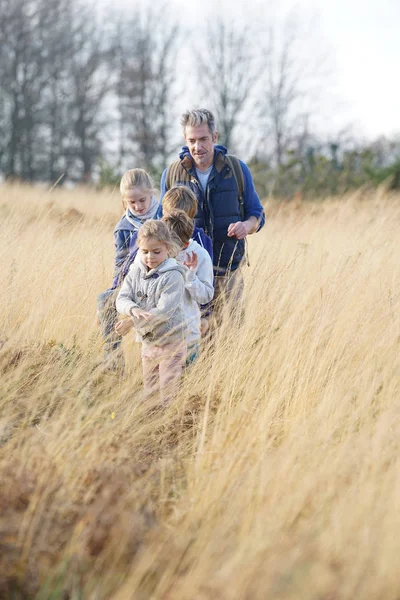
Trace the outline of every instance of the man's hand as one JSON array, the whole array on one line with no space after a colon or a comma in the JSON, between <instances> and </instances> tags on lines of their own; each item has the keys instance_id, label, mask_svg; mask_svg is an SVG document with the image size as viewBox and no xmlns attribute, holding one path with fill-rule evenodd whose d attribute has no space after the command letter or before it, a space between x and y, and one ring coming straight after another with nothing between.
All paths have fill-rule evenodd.
<instances>
[{"instance_id":1,"label":"man's hand","mask_svg":"<svg viewBox=\"0 0 400 600\"><path fill-rule=\"evenodd\" d=\"M248 230L245 222L244 222L239 221L235 223L231 223L228 228L228 233L226 234L230 237L235 237L239 240L244 239L248 234Z\"/></svg>"},{"instance_id":2,"label":"man's hand","mask_svg":"<svg viewBox=\"0 0 400 600\"><path fill-rule=\"evenodd\" d=\"M188 268L191 270L195 270L197 268L198 262L198 258L197 254L193 251L191 256L190 257L190 253L186 253L186 259L183 264Z\"/></svg>"},{"instance_id":3,"label":"man's hand","mask_svg":"<svg viewBox=\"0 0 400 600\"><path fill-rule=\"evenodd\" d=\"M244 239L248 234L252 233L257 229L258 225L258 219L252 215L248 220L244 221L239 221L235 223L231 223L228 227L228 234L227 232L228 237L235 237L239 240Z\"/></svg>"}]
</instances>

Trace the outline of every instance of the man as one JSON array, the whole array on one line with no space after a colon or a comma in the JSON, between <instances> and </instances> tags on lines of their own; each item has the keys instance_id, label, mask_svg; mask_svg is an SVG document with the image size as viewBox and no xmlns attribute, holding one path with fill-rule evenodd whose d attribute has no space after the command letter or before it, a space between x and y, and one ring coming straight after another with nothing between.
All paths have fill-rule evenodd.
<instances>
[{"instance_id":1,"label":"man","mask_svg":"<svg viewBox=\"0 0 400 600\"><path fill-rule=\"evenodd\" d=\"M264 212L255 188L250 170L245 163L229 156L225 147L217 144L218 136L215 119L212 113L206 109L197 109L185 112L180 119L186 144L182 149L178 160L165 170L161 179L161 198L173 185L186 185L194 192L198 200L198 211L195 218L195 225L204 229L205 233L211 237L213 244L213 262L216 281L216 295L224 291L230 294L234 288L236 298L240 297L243 285L242 277L238 269L245 255L245 239L249 234L259 231L265 222ZM243 195L240 190L239 178L234 168L235 162L241 170L240 176L243 182Z\"/></svg>"}]
</instances>

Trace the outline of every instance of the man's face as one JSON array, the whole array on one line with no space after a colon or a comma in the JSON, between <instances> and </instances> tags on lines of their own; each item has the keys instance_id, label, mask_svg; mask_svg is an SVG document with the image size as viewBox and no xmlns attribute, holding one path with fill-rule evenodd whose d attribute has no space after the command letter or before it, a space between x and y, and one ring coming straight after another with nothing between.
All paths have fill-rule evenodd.
<instances>
[{"instance_id":1,"label":"man's face","mask_svg":"<svg viewBox=\"0 0 400 600\"><path fill-rule=\"evenodd\" d=\"M218 138L218 133L216 132L213 137L206 123L196 127L186 126L185 131L185 140L196 167L200 170L207 170L212 165L214 157L214 145Z\"/></svg>"}]
</instances>

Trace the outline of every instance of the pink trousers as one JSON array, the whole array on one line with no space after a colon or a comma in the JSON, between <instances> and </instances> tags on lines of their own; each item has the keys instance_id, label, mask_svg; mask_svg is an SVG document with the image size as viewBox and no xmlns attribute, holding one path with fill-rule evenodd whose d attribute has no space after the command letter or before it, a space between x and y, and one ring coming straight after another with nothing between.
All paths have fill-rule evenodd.
<instances>
[{"instance_id":1,"label":"pink trousers","mask_svg":"<svg viewBox=\"0 0 400 600\"><path fill-rule=\"evenodd\" d=\"M142 344L142 362L144 385L145 390L148 395L160 393L162 402L169 402L178 389L180 377L185 363L187 350L185 342L179 342L165 345L161 347Z\"/></svg>"}]
</instances>

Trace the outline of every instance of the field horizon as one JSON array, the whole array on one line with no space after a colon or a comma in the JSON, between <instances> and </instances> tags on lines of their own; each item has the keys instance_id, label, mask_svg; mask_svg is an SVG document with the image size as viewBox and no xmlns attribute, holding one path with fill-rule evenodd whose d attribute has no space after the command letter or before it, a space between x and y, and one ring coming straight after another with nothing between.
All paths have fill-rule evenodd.
<instances>
[{"instance_id":1,"label":"field horizon","mask_svg":"<svg viewBox=\"0 0 400 600\"><path fill-rule=\"evenodd\" d=\"M127 368L122 377L102 369L102 343L96 323L96 296L110 285L113 267L113 227L122 212L118 190L45 190L27 185L0 185L1 256L0 393L0 598L7 600L193 600L399 600L398 561L400 550L399 394L400 390L400 194L361 190L340 198L313 202L265 200L267 223L260 233L249 238L250 267L244 268L245 290L242 306L229 307L212 343L205 346L198 362L185 374L180 392L167 409L143 399L139 346L130 335L123 342Z\"/></svg>"}]
</instances>

